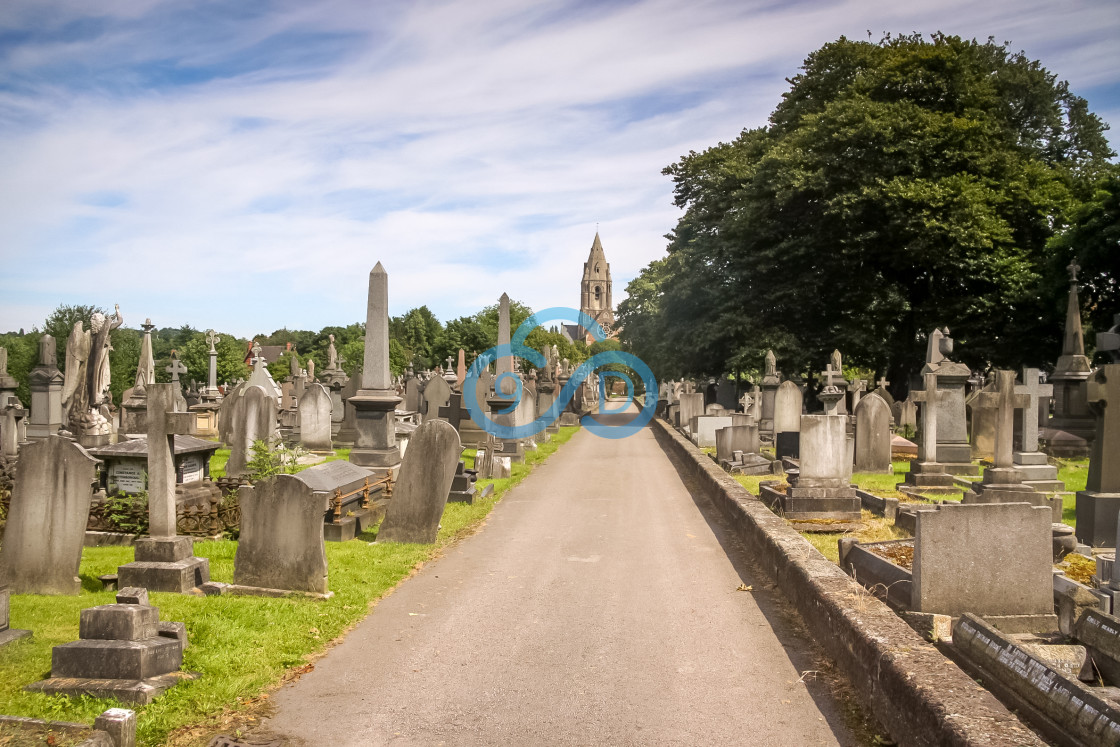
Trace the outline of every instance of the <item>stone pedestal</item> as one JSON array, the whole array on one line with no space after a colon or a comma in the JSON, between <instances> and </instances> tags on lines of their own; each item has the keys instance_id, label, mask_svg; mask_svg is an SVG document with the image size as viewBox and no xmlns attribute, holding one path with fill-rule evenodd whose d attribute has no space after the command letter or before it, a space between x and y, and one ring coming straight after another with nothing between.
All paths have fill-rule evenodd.
<instances>
[{"instance_id":1,"label":"stone pedestal","mask_svg":"<svg viewBox=\"0 0 1120 747\"><path fill-rule=\"evenodd\" d=\"M193 679L196 675L180 672L183 652L187 645L186 628L182 622L160 622L158 609L148 605L146 592L142 589L121 588L117 603L83 609L80 613L79 640L53 648L50 678L28 686L27 690L52 694L89 695L99 698L114 698L127 703L146 704L182 679ZM130 599L132 603L119 603Z\"/></svg>"},{"instance_id":2,"label":"stone pedestal","mask_svg":"<svg viewBox=\"0 0 1120 747\"><path fill-rule=\"evenodd\" d=\"M221 402L203 402L189 407L191 416L190 435L201 438L213 439L218 437L218 414Z\"/></svg>"},{"instance_id":3,"label":"stone pedestal","mask_svg":"<svg viewBox=\"0 0 1120 747\"><path fill-rule=\"evenodd\" d=\"M391 390L363 390L358 391L348 402L354 407L356 437L355 444L351 451L350 461L356 465L384 470L393 470L400 466L401 460L400 450L396 444L394 411L402 399Z\"/></svg>"},{"instance_id":4,"label":"stone pedestal","mask_svg":"<svg viewBox=\"0 0 1120 747\"><path fill-rule=\"evenodd\" d=\"M475 485L477 474L477 470L466 470L464 461L460 461L457 466L448 497L448 502L464 502L468 504L473 504L477 491Z\"/></svg>"},{"instance_id":5,"label":"stone pedestal","mask_svg":"<svg viewBox=\"0 0 1120 747\"><path fill-rule=\"evenodd\" d=\"M1047 455L1041 452L1015 452L1013 458L1015 469L1019 471L1023 484L1041 492L1062 492L1065 488L1064 483L1057 479L1057 467L1049 464Z\"/></svg>"},{"instance_id":6,"label":"stone pedestal","mask_svg":"<svg viewBox=\"0 0 1120 747\"><path fill-rule=\"evenodd\" d=\"M775 502L784 517L792 522L799 531L841 531L846 523L858 523L861 518L861 503L855 489L850 485L851 463L846 434L847 415L807 415L801 417L800 448L801 454L798 474L789 478L790 485L784 494L779 493Z\"/></svg>"},{"instance_id":7,"label":"stone pedestal","mask_svg":"<svg viewBox=\"0 0 1120 747\"><path fill-rule=\"evenodd\" d=\"M1032 505L1050 508L1052 512L1052 522L1062 522L1062 497L1039 492L1024 483L1020 472L1013 468L987 468L980 483L974 485L965 492L962 499L963 504L1027 503Z\"/></svg>"},{"instance_id":8,"label":"stone pedestal","mask_svg":"<svg viewBox=\"0 0 1120 747\"><path fill-rule=\"evenodd\" d=\"M56 364L55 340L48 335L44 335L40 342L40 351L39 364L32 369L29 376L29 384L31 395L31 410L27 433L29 439L40 440L56 434L62 424L62 399L61 395L64 379Z\"/></svg>"},{"instance_id":9,"label":"stone pedestal","mask_svg":"<svg viewBox=\"0 0 1120 747\"><path fill-rule=\"evenodd\" d=\"M135 544L135 561L118 567L119 587L141 587L152 591L178 593L185 593L209 581L209 559L193 557L193 538L186 536L138 539Z\"/></svg>"}]
</instances>

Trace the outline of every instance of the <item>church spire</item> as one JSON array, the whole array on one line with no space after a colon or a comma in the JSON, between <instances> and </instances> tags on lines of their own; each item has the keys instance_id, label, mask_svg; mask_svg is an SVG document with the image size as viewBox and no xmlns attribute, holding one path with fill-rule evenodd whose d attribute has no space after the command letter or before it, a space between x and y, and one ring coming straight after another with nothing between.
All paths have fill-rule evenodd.
<instances>
[{"instance_id":1,"label":"church spire","mask_svg":"<svg viewBox=\"0 0 1120 747\"><path fill-rule=\"evenodd\" d=\"M614 322L612 294L612 284L609 267L598 231L595 235L584 270L581 286L581 311L597 321L602 326L608 335L612 334Z\"/></svg>"}]
</instances>

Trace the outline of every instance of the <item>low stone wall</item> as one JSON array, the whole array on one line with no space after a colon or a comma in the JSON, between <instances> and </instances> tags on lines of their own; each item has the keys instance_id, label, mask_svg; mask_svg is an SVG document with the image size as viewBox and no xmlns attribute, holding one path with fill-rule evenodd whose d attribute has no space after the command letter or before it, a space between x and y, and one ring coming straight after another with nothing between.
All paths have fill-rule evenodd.
<instances>
[{"instance_id":1,"label":"low stone wall","mask_svg":"<svg viewBox=\"0 0 1120 747\"><path fill-rule=\"evenodd\" d=\"M888 606L868 593L789 526L664 422L656 419L650 424L661 445L676 460L677 466L726 515L753 558L774 579L785 597L792 603L812 635L851 682L856 693L895 740L904 745L1043 745L1042 741L994 698L898 617Z\"/></svg>"}]
</instances>

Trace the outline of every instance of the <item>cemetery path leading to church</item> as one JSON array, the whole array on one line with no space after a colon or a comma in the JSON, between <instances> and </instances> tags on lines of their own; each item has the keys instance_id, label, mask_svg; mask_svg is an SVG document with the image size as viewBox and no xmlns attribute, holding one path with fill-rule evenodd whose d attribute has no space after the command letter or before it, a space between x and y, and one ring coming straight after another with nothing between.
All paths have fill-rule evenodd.
<instances>
[{"instance_id":1,"label":"cemetery path leading to church","mask_svg":"<svg viewBox=\"0 0 1120 747\"><path fill-rule=\"evenodd\" d=\"M292 744L327 745L546 744L734 744L781 745L856 744L826 683L810 672L815 669L807 640L798 634L764 578L754 575L709 505L697 504L648 427L627 439L602 439L584 429L504 497L479 532L452 547L389 595L306 675L273 695L275 711L264 730Z\"/></svg>"}]
</instances>

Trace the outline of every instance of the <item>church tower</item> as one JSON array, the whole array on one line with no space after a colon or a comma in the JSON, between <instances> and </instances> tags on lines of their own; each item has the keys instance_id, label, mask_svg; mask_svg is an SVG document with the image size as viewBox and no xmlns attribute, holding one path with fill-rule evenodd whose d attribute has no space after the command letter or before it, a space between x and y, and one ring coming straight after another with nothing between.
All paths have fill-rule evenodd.
<instances>
[{"instance_id":1,"label":"church tower","mask_svg":"<svg viewBox=\"0 0 1120 747\"><path fill-rule=\"evenodd\" d=\"M612 297L612 283L609 268L598 233L596 232L587 262L585 263L581 288L581 311L597 321L609 338L615 336Z\"/></svg>"}]
</instances>

